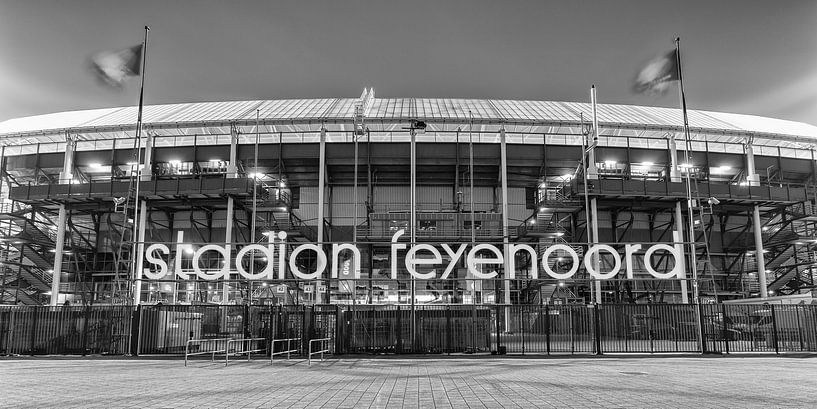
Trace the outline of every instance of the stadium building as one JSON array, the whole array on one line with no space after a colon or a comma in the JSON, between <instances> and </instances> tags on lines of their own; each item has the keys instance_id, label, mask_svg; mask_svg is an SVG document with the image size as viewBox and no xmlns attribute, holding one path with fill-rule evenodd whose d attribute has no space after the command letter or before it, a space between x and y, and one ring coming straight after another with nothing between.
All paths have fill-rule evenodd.
<instances>
[{"instance_id":1,"label":"stadium building","mask_svg":"<svg viewBox=\"0 0 817 409\"><path fill-rule=\"evenodd\" d=\"M757 116L690 110L688 141L680 109L600 104L595 115L591 104L573 102L400 98L376 98L370 89L359 98L209 102L145 106L141 135L137 139L136 106L67 112L13 119L0 123L2 185L0 218L0 301L4 304L354 304L524 304L709 302L809 292L815 287L817 126ZM616 275L597 279L588 270Z\"/></svg>"}]
</instances>

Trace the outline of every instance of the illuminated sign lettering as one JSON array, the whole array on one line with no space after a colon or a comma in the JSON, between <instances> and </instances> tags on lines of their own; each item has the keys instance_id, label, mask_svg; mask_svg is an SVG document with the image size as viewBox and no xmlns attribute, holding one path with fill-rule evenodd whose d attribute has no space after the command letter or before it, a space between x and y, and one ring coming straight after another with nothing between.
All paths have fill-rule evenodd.
<instances>
[{"instance_id":1,"label":"illuminated sign lettering","mask_svg":"<svg viewBox=\"0 0 817 409\"><path fill-rule=\"evenodd\" d=\"M619 274L625 265L626 278L632 279L636 253L642 248L641 244L624 244L624 255L610 245L600 244L591 245L581 257L571 245L559 243L547 246L540 257L533 246L526 244L508 244L506 254L497 246L484 243L475 245L468 249L468 245L462 243L455 251L447 244L439 244L450 260L444 265L443 255L436 246L424 243L413 245L407 249L407 244L398 241L406 232L400 229L393 236L390 243L390 253L391 279L397 279L400 261L397 252L405 250L403 266L410 276L419 280L447 279L463 258L472 279L494 279L499 274L494 270L484 269L480 266L504 264L507 259L508 273L505 278L514 279L516 271L516 254L527 253L533 262L528 270L531 279L549 278L561 280L571 279L583 265L592 278L600 280L612 279ZM231 261L230 245L207 244L193 251L183 243L183 234L178 232L174 272L180 279L191 279L190 271L181 271L181 255L185 248L192 252L192 271L198 279L209 280L227 279L233 271L243 278L249 280L282 280L286 278L287 266L294 277L301 280L315 280L324 279L331 259L330 279L359 279L361 253L355 245L350 243L335 244L331 245L331 254L327 255L323 247L313 243L306 243L295 246L287 255L286 232L270 233L267 245L252 244L242 247ZM659 279L683 278L682 264L683 256L682 244L677 242L673 244L653 244L647 248L643 256L644 269L652 276ZM156 280L165 278L170 270L168 263L161 255L168 256L172 252L166 244L154 243L146 248L145 260L154 267L145 269L143 277ZM663 250L674 262L673 268L666 273L658 272L652 264L652 255ZM219 269L201 269L202 256L209 252L216 252L225 261ZM298 255L309 252L314 253L316 262L314 271L302 271L296 262ZM259 252L266 265L261 271L250 272L243 266L248 258L258 257ZM560 261L564 258L571 259L570 268L563 272L554 271L552 263L555 256ZM601 271L595 260L603 255L613 263L609 271ZM427 272L417 271L420 266L427 268ZM443 268L441 276L436 272ZM539 266L543 273L540 278Z\"/></svg>"}]
</instances>

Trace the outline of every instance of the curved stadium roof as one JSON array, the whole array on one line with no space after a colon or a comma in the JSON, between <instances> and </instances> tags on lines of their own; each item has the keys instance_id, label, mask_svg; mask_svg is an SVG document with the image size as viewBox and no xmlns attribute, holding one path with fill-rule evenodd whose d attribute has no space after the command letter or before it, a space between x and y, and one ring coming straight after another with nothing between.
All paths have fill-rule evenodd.
<instances>
[{"instance_id":1,"label":"curved stadium roof","mask_svg":"<svg viewBox=\"0 0 817 409\"><path fill-rule=\"evenodd\" d=\"M509 132L536 133L573 133L565 129L579 125L579 117L591 118L591 106L587 103L549 101L401 98L371 98L365 110L365 124L375 131L388 132L402 129L399 125L414 119L427 121L430 132L452 132L458 128L466 129L471 121L480 127L474 131L491 131L490 125L503 126ZM225 128L232 124L249 127L255 124L257 111L261 123L271 132L313 132L325 125L333 131L351 131L355 120L355 107L363 102L357 98L328 98L187 103L144 106L144 128L158 135L177 135L230 133ZM66 132L77 135L82 139L106 139L132 137L138 107L132 106L56 113L12 119L0 123L0 146L62 141ZM817 127L805 123L747 115L691 110L688 114L691 131L709 141L729 143L742 143L750 137L760 146L809 147L817 142ZM602 135L616 135L616 129L635 131L627 136L638 136L640 132L652 134L682 131L682 116L678 109L643 106L598 104L598 116Z\"/></svg>"}]
</instances>

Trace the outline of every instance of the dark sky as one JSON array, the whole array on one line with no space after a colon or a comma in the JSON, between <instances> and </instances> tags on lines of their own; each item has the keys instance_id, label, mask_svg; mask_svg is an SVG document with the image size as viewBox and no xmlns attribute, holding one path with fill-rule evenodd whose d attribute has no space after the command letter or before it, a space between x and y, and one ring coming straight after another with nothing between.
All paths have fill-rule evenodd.
<instances>
[{"instance_id":1,"label":"dark sky","mask_svg":"<svg viewBox=\"0 0 817 409\"><path fill-rule=\"evenodd\" d=\"M658 98L631 94L630 83L641 63L673 47L673 37L681 36L685 84L689 108L762 115L817 124L817 1L736 0L732 1L647 0L643 1L339 1L90 1L0 0L0 119L68 110L138 104L138 80L132 79L123 91L114 92L99 85L86 69L86 59L95 52L127 47L142 42L144 24L151 25L146 82L146 104L198 101L360 96L363 87L374 86L378 97L450 97L587 101L589 85L596 83L600 103L677 106L676 92Z\"/></svg>"}]
</instances>

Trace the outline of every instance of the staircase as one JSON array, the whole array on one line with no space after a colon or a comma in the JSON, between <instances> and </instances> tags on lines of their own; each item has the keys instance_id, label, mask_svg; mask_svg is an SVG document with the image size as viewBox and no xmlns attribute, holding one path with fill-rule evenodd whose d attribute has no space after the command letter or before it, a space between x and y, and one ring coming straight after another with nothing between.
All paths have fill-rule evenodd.
<instances>
[{"instance_id":1,"label":"staircase","mask_svg":"<svg viewBox=\"0 0 817 409\"><path fill-rule=\"evenodd\" d=\"M814 252L809 249L817 231L817 219L811 201L790 205L782 212L774 216L767 222L763 235L765 245L769 252L766 261L766 266L768 277L768 291L774 294L787 294L794 293L803 288L813 287L815 283L811 267L816 261Z\"/></svg>"}]
</instances>

